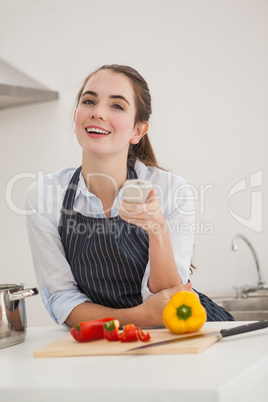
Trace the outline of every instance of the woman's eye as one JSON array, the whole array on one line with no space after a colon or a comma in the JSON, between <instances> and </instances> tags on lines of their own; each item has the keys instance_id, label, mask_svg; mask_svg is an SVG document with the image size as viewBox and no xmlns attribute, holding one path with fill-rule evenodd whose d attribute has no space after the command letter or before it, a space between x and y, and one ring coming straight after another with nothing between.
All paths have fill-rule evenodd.
<instances>
[{"instance_id":1,"label":"woman's eye","mask_svg":"<svg viewBox=\"0 0 268 402\"><path fill-rule=\"evenodd\" d=\"M90 99L87 99L83 101L83 104L94 104L94 101Z\"/></svg>"},{"instance_id":2,"label":"woman's eye","mask_svg":"<svg viewBox=\"0 0 268 402\"><path fill-rule=\"evenodd\" d=\"M122 110L123 111L124 110L122 106L118 104L113 104L113 106L112 107L116 109Z\"/></svg>"}]
</instances>

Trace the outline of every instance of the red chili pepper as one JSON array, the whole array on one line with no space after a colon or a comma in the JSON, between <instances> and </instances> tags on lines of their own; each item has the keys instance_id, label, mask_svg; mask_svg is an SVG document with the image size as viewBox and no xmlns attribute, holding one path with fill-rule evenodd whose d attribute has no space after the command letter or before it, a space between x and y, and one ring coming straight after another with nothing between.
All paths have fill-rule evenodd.
<instances>
[{"instance_id":1,"label":"red chili pepper","mask_svg":"<svg viewBox=\"0 0 268 402\"><path fill-rule=\"evenodd\" d=\"M146 333L142 331L142 330L138 325L137 327L137 332L138 336L141 341L145 342L149 340L150 340L151 337L149 331L146 332Z\"/></svg>"},{"instance_id":2,"label":"red chili pepper","mask_svg":"<svg viewBox=\"0 0 268 402\"><path fill-rule=\"evenodd\" d=\"M135 325L131 324L130 324L123 326L123 332L119 335L121 343L122 342L130 342L138 340L137 331Z\"/></svg>"},{"instance_id":3,"label":"red chili pepper","mask_svg":"<svg viewBox=\"0 0 268 402\"><path fill-rule=\"evenodd\" d=\"M74 339L80 342L84 342L96 339L99 339L104 337L103 330L103 324L114 319L113 317L107 317L109 318L104 318L102 319L84 322L82 322L78 325L75 326L71 328L70 332Z\"/></svg>"},{"instance_id":4,"label":"red chili pepper","mask_svg":"<svg viewBox=\"0 0 268 402\"><path fill-rule=\"evenodd\" d=\"M120 339L118 331L119 325L119 321L117 320L112 320L103 324L103 333L105 338L109 341L119 341Z\"/></svg>"}]
</instances>

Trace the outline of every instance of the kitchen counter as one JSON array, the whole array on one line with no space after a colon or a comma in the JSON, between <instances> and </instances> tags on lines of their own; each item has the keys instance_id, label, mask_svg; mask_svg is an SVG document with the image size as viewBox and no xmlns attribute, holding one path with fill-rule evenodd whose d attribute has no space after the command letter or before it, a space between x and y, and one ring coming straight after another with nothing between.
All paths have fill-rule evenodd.
<instances>
[{"instance_id":1,"label":"kitchen counter","mask_svg":"<svg viewBox=\"0 0 268 402\"><path fill-rule=\"evenodd\" d=\"M38 349L67 335L67 331L62 327L29 327L25 341L17 345L0 350L1 373L0 378L0 401L13 402L17 400L21 402L55 402L61 400L65 402L72 402L82 400L96 402L122 402L171 402L175 401L188 402L235 402L246 401L263 402L268 400L268 329L261 330L220 340L202 353L196 354L164 355L142 355L42 358L33 358L33 352ZM216 328L221 329L244 324L245 322L205 323L204 329Z\"/></svg>"}]
</instances>

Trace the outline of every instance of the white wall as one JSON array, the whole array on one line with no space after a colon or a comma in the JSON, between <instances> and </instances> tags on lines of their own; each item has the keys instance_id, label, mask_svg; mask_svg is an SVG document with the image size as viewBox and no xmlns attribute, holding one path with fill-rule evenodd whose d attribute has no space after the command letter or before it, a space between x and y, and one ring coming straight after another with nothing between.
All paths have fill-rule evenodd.
<instances>
[{"instance_id":1,"label":"white wall","mask_svg":"<svg viewBox=\"0 0 268 402\"><path fill-rule=\"evenodd\" d=\"M241 232L251 240L257 251L264 276L268 282L267 235L268 231L267 200L268 176L267 139L268 117L267 111L268 75L267 37L268 33L268 4L266 0L137 0L133 1L119 0L0 0L0 57L51 89L59 91L61 97L58 101L0 111L1 159L1 270L0 283L23 282L30 286L36 285L26 231L24 217L14 212L4 199L5 188L15 175L27 172L36 174L40 171L46 173L68 166L79 166L80 152L72 131L72 106L81 81L90 71L103 64L110 63L128 64L138 69L148 82L153 96L153 117L151 123L150 135L161 165L186 178L197 190L200 197L202 187L209 186L204 197L204 207L201 200L197 201L198 219L194 262L198 268L192 278L195 288L206 293L232 292L233 285L254 284L257 280L253 259L245 244L241 242L238 253L233 253L230 246L234 233ZM263 207L253 198L254 221L262 223L262 229L254 230L238 222L229 212L227 202L228 193L235 184L245 178L248 188L234 195L231 200L232 211L246 219L250 219L251 195L248 176L260 170L263 174L262 184L254 189L263 192ZM42 304L40 296L27 300L28 325L44 325L53 323ZM23 208L25 190L32 180L23 178L14 186L12 196L17 207Z\"/></svg>"}]
</instances>

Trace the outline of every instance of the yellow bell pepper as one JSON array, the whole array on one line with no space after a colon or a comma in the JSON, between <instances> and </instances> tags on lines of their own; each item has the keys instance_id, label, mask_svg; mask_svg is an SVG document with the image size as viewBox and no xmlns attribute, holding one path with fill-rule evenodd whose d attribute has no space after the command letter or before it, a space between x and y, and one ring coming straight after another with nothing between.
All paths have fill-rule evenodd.
<instances>
[{"instance_id":1,"label":"yellow bell pepper","mask_svg":"<svg viewBox=\"0 0 268 402\"><path fill-rule=\"evenodd\" d=\"M177 334L181 334L187 332L194 332L198 331L202 327L205 322L207 317L205 309L200 302L198 296L194 293L187 291L181 291L172 296L170 300L165 307L163 311L163 321L166 327L172 332Z\"/></svg>"}]
</instances>

